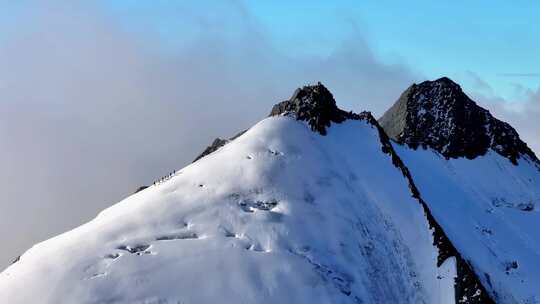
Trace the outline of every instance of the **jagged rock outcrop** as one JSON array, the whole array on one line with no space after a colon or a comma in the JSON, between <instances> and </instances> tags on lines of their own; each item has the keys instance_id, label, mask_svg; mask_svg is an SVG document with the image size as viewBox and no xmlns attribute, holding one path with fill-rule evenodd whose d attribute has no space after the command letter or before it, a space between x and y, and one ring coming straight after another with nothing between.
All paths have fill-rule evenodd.
<instances>
[{"instance_id":1,"label":"jagged rock outcrop","mask_svg":"<svg viewBox=\"0 0 540 304\"><path fill-rule=\"evenodd\" d=\"M134 194L139 192L148 188L148 186L144 185L139 187L138 187L136 191L135 190Z\"/></svg>"},{"instance_id":2,"label":"jagged rock outcrop","mask_svg":"<svg viewBox=\"0 0 540 304\"><path fill-rule=\"evenodd\" d=\"M193 162L195 162L200 159L214 152L236 138L240 136L248 130L243 130L234 136L228 139L225 139L217 138L213 141L211 145L207 147L204 151L193 160Z\"/></svg>"},{"instance_id":3,"label":"jagged rock outcrop","mask_svg":"<svg viewBox=\"0 0 540 304\"><path fill-rule=\"evenodd\" d=\"M217 150L221 147L225 145L228 141L229 140L218 138L216 138L212 143L212 144L207 147L202 153L195 158L193 162L195 162L201 158Z\"/></svg>"},{"instance_id":4,"label":"jagged rock outcrop","mask_svg":"<svg viewBox=\"0 0 540 304\"><path fill-rule=\"evenodd\" d=\"M326 128L330 126L331 122L340 123L348 119L360 119L359 115L351 112L344 111L338 108L332 94L322 83L318 82L317 84L305 86L296 90L289 100L283 101L273 106L269 116L284 115L293 115L299 120L306 121L312 130L324 135L326 134ZM205 156L217 150L244 133L246 129L229 139L216 138L202 153L195 158L193 163Z\"/></svg>"},{"instance_id":5,"label":"jagged rock outcrop","mask_svg":"<svg viewBox=\"0 0 540 304\"><path fill-rule=\"evenodd\" d=\"M419 84L414 84L404 91L397 101L379 120L381 125L389 136L400 144L405 144L414 149L421 147L434 149L447 158L465 157L471 159L483 155L490 149L509 159L512 163L517 164L518 159L525 156L540 165L534 153L519 137L518 133L508 124L495 118L486 110L479 106L464 93L459 85L448 78L444 77L433 81L426 81Z\"/></svg>"},{"instance_id":6,"label":"jagged rock outcrop","mask_svg":"<svg viewBox=\"0 0 540 304\"><path fill-rule=\"evenodd\" d=\"M337 107L333 96L327 88L319 82L315 85L305 86L296 90L289 100L284 101L274 105L269 116L284 115L293 114L299 120L306 121L312 130L324 135L326 134L326 128L330 126L331 122L340 123L348 119L359 119L358 115L351 112L347 112L342 110Z\"/></svg>"}]
</instances>

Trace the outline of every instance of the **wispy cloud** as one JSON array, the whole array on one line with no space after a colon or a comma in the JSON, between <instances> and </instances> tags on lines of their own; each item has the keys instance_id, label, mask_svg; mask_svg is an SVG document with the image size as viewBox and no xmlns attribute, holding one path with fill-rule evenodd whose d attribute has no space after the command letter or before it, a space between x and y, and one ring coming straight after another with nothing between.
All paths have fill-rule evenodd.
<instances>
[{"instance_id":1,"label":"wispy cloud","mask_svg":"<svg viewBox=\"0 0 540 304\"><path fill-rule=\"evenodd\" d=\"M471 96L483 106L489 109L498 118L509 123L517 130L521 137L533 150L540 158L540 137L537 135L540 134L540 124L537 123L537 119L540 115L540 85L535 91L522 86L516 85L514 94L512 98L505 98L491 94L486 94L483 92L493 92L493 89L471 92Z\"/></svg>"},{"instance_id":2,"label":"wispy cloud","mask_svg":"<svg viewBox=\"0 0 540 304\"><path fill-rule=\"evenodd\" d=\"M526 78L540 78L540 73L501 73L496 75L503 77L507 77Z\"/></svg>"}]
</instances>

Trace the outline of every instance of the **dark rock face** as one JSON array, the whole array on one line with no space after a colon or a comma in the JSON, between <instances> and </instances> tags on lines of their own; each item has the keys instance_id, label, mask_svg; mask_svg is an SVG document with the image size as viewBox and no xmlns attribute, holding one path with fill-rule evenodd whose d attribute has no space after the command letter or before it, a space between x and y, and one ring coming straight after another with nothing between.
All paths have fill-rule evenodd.
<instances>
[{"instance_id":1,"label":"dark rock face","mask_svg":"<svg viewBox=\"0 0 540 304\"><path fill-rule=\"evenodd\" d=\"M193 162L195 162L209 154L210 154L216 151L231 141L235 139L245 133L248 130L243 130L234 136L228 139L226 139L216 138L211 145L206 148L202 153L193 160Z\"/></svg>"},{"instance_id":2,"label":"dark rock face","mask_svg":"<svg viewBox=\"0 0 540 304\"><path fill-rule=\"evenodd\" d=\"M212 143L212 144L205 149L200 155L195 158L193 162L195 162L198 160L211 153L214 152L223 146L227 143L228 143L228 140L219 138L216 138Z\"/></svg>"},{"instance_id":3,"label":"dark rock face","mask_svg":"<svg viewBox=\"0 0 540 304\"><path fill-rule=\"evenodd\" d=\"M414 84L403 93L398 100L379 120L381 125L389 136L400 144L405 144L414 149L420 147L434 149L447 158L455 158L464 157L471 159L483 155L490 149L509 159L512 163L517 164L517 160L523 156L528 156L530 160L540 164L532 150L520 139L518 134L510 125L495 118L486 110L479 106L464 93L459 85L445 77L434 81L426 81L419 84Z\"/></svg>"},{"instance_id":4,"label":"dark rock face","mask_svg":"<svg viewBox=\"0 0 540 304\"><path fill-rule=\"evenodd\" d=\"M305 86L296 90L290 99L274 105L269 116L284 115L294 115L297 120L306 121L313 131L320 133L322 135L326 135L326 128L330 126L331 122L340 123L348 119L359 119L358 115L351 112L347 112L342 110L337 107L333 96L327 88L319 82L315 85Z\"/></svg>"},{"instance_id":5,"label":"dark rock face","mask_svg":"<svg viewBox=\"0 0 540 304\"><path fill-rule=\"evenodd\" d=\"M137 193L149 187L144 185L142 186L141 186L138 188L137 189L134 193Z\"/></svg>"}]
</instances>

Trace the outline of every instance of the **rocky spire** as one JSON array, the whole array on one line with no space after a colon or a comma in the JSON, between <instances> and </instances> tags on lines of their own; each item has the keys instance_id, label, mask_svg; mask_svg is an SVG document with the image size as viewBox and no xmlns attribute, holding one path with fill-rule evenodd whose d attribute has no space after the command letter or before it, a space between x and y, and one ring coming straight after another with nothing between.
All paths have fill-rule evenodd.
<instances>
[{"instance_id":1,"label":"rocky spire","mask_svg":"<svg viewBox=\"0 0 540 304\"><path fill-rule=\"evenodd\" d=\"M448 158L465 157L471 159L483 155L490 149L509 159L512 163L517 164L518 159L525 156L540 165L540 163L532 151L519 137L518 133L510 125L495 118L485 109L479 106L464 93L459 85L448 78L444 77L433 81L426 81L419 84L414 84L404 91L397 101L379 120L381 125L389 136L399 143L405 144L414 149L420 146L424 148L432 148Z\"/></svg>"},{"instance_id":2,"label":"rocky spire","mask_svg":"<svg viewBox=\"0 0 540 304\"><path fill-rule=\"evenodd\" d=\"M347 119L359 119L358 115L351 112L344 111L338 108L331 92L322 84L319 82L315 85L305 86L296 90L290 99L274 105L269 116L284 115L294 115L298 120L307 121L312 130L318 132L322 135L326 135L326 128L330 126L331 122L340 123Z\"/></svg>"}]
</instances>

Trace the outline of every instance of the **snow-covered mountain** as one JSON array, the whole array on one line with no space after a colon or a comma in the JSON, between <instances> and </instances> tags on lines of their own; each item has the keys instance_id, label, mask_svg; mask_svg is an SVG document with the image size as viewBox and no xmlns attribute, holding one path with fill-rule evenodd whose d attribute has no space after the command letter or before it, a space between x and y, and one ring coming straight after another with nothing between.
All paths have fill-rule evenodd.
<instances>
[{"instance_id":1,"label":"snow-covered mountain","mask_svg":"<svg viewBox=\"0 0 540 304\"><path fill-rule=\"evenodd\" d=\"M511 126L495 118L486 110L480 107L467 97L458 85L446 77L433 81L428 81L410 87L380 120L381 125L395 141L394 146L398 154L409 169L415 184L436 220L441 226L464 259L469 263L484 286L497 303L540 303L540 235L537 231L540 227L540 162Z\"/></svg>"},{"instance_id":2,"label":"snow-covered mountain","mask_svg":"<svg viewBox=\"0 0 540 304\"><path fill-rule=\"evenodd\" d=\"M339 109L331 93L321 83L298 89L291 98L274 106L269 117L228 140L216 140L194 162L168 178L138 192L102 212L91 222L32 247L0 275L0 303L475 303L540 303L540 239L533 228L540 223L536 207L540 202L540 163L510 126L495 119L469 99L454 100L464 92L447 78L412 86L378 122L368 111L357 114ZM473 130L476 140L464 139ZM482 116L481 126L470 121Z\"/></svg>"}]
</instances>

